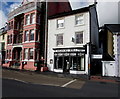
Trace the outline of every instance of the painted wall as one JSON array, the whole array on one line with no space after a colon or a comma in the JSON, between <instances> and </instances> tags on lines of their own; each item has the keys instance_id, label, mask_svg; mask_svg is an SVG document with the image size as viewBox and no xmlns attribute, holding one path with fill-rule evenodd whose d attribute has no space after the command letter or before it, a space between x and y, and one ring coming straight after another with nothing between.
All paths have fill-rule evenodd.
<instances>
[{"instance_id":1,"label":"painted wall","mask_svg":"<svg viewBox=\"0 0 120 99\"><path fill-rule=\"evenodd\" d=\"M84 45L90 41L90 33L89 29L90 31L89 26L90 28L89 24L90 26L89 19L89 13L87 12L82 14L84 14L84 22L85 24L83 25L75 26L75 15L74 15L63 17L61 18L64 18L65 22L65 27L61 29L57 29L57 19L54 19L48 20L48 46L47 59L48 57L47 61L48 67L52 72L54 68L52 63L51 65L50 63L50 59L54 59L54 53L53 48L65 48L74 47L83 47L83 45ZM75 38L75 32L79 32L80 31L84 31L83 36L83 44L77 45L76 44L72 42L72 37ZM56 45L56 34L61 34L59 33L63 33L63 44L62 46L58 46L58 47ZM84 71L81 73L87 73L88 69L87 71L87 68L85 72ZM54 64L54 61L53 62Z\"/></svg>"},{"instance_id":2,"label":"painted wall","mask_svg":"<svg viewBox=\"0 0 120 99\"><path fill-rule=\"evenodd\" d=\"M107 36L108 34L107 43L107 47L108 53L112 58L113 54L113 37L112 33L108 30Z\"/></svg>"}]
</instances>

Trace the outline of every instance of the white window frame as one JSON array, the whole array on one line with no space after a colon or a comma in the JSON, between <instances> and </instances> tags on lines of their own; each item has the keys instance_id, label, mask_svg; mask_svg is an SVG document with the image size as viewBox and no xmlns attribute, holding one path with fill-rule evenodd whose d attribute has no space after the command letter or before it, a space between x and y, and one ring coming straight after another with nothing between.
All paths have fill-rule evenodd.
<instances>
[{"instance_id":1,"label":"white window frame","mask_svg":"<svg viewBox=\"0 0 120 99\"><path fill-rule=\"evenodd\" d=\"M32 13L31 16L31 24L35 24L36 23L35 20L36 22L35 18L36 20L35 13Z\"/></svg>"},{"instance_id":2,"label":"white window frame","mask_svg":"<svg viewBox=\"0 0 120 99\"><path fill-rule=\"evenodd\" d=\"M58 19L57 22L57 28L64 28L65 20L63 19Z\"/></svg>"},{"instance_id":3,"label":"white window frame","mask_svg":"<svg viewBox=\"0 0 120 99\"><path fill-rule=\"evenodd\" d=\"M75 18L75 25L84 25L84 14L78 14L80 15L76 15Z\"/></svg>"},{"instance_id":4,"label":"white window frame","mask_svg":"<svg viewBox=\"0 0 120 99\"><path fill-rule=\"evenodd\" d=\"M80 31L80 32L75 32L75 44L83 44L84 41L84 37L83 34L85 33L83 31ZM79 37L77 38L77 34L82 34L82 41L79 40L79 41L76 40L81 37ZM80 35L79 36L80 36Z\"/></svg>"},{"instance_id":5,"label":"white window frame","mask_svg":"<svg viewBox=\"0 0 120 99\"><path fill-rule=\"evenodd\" d=\"M30 25L30 15L26 15L26 25Z\"/></svg>"},{"instance_id":6,"label":"white window frame","mask_svg":"<svg viewBox=\"0 0 120 99\"><path fill-rule=\"evenodd\" d=\"M33 41L34 41L35 31L33 28L31 31L30 29L30 41ZM31 40L31 35L33 35L33 39Z\"/></svg>"},{"instance_id":7,"label":"white window frame","mask_svg":"<svg viewBox=\"0 0 120 99\"><path fill-rule=\"evenodd\" d=\"M28 48L25 48L24 51L24 60L28 60Z\"/></svg>"},{"instance_id":8,"label":"white window frame","mask_svg":"<svg viewBox=\"0 0 120 99\"><path fill-rule=\"evenodd\" d=\"M29 30L25 31L25 42L29 41L29 31L27 31ZM27 39L26 40L26 38L27 38Z\"/></svg>"},{"instance_id":9,"label":"white window frame","mask_svg":"<svg viewBox=\"0 0 120 99\"><path fill-rule=\"evenodd\" d=\"M34 50L35 49L31 48L29 50L29 60L33 60L34 58ZM33 58L32 59L30 58L31 54L32 51L32 54Z\"/></svg>"},{"instance_id":10,"label":"white window frame","mask_svg":"<svg viewBox=\"0 0 120 99\"><path fill-rule=\"evenodd\" d=\"M63 44L63 34L57 34L56 37L56 46L62 46ZM62 40L60 37L58 36L62 36Z\"/></svg>"}]
</instances>

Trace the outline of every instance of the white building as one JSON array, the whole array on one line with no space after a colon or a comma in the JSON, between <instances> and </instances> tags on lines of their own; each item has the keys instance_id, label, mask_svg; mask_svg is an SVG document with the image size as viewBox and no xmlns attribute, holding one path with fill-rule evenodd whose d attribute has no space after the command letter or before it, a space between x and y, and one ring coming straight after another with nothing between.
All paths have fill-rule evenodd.
<instances>
[{"instance_id":1,"label":"white building","mask_svg":"<svg viewBox=\"0 0 120 99\"><path fill-rule=\"evenodd\" d=\"M95 5L91 5L91 6L83 8L76 10L70 11L72 12L62 13L48 18L48 43L47 60L47 64L50 71L59 72L68 72L72 74L88 74L88 68L89 60L88 62L89 56L89 47L88 45L86 49L85 46L86 45L89 43L96 45L97 48L98 46L98 25L96 9Z\"/></svg>"}]
</instances>

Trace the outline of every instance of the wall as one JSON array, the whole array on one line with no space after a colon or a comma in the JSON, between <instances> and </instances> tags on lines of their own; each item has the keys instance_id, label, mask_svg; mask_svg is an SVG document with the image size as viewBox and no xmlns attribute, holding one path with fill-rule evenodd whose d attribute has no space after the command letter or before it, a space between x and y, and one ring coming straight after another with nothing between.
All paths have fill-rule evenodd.
<instances>
[{"instance_id":1,"label":"wall","mask_svg":"<svg viewBox=\"0 0 120 99\"><path fill-rule=\"evenodd\" d=\"M48 67L52 72L54 68L53 69L53 64L50 64L50 59L54 59L54 53L53 48L62 48L77 47L83 47L83 45L84 45L90 41L90 40L89 36L90 37L89 33L90 35L89 26L90 28L89 23L89 14L87 11L85 14L84 12L84 16L85 20L84 18L85 24L83 25L75 26L75 15L74 15L63 17L65 20L65 27L61 29L57 29L56 25L57 26L56 22L57 24L57 19L50 19L48 22L48 50L47 57L48 59L47 58ZM83 39L83 44L79 45L77 45L71 41L73 36L74 38L75 36L75 32L79 32L77 31L84 31L83 35L84 41ZM61 34L59 33L63 33L63 46L61 46L57 47L56 44L56 34ZM85 72L87 72L86 70ZM54 64L54 61L53 62Z\"/></svg>"},{"instance_id":2,"label":"wall","mask_svg":"<svg viewBox=\"0 0 120 99\"><path fill-rule=\"evenodd\" d=\"M108 34L107 39L107 47L108 53L112 58L113 54L113 37L112 33L108 30L107 36Z\"/></svg>"}]
</instances>

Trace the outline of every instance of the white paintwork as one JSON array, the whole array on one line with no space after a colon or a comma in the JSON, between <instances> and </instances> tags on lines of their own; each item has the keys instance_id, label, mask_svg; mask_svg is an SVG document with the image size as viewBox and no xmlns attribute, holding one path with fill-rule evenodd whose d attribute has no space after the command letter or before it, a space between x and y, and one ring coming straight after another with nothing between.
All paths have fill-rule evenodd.
<instances>
[{"instance_id":1,"label":"white paintwork","mask_svg":"<svg viewBox=\"0 0 120 99\"><path fill-rule=\"evenodd\" d=\"M91 55L92 59L102 59L102 55L92 55L92 57Z\"/></svg>"},{"instance_id":2,"label":"white paintwork","mask_svg":"<svg viewBox=\"0 0 120 99\"><path fill-rule=\"evenodd\" d=\"M54 53L53 48L62 48L77 47L83 47L83 45L84 45L90 41L90 31L89 27L90 29L89 16L89 12L84 12L86 13L82 13L80 14L84 14L84 23L85 24L76 26L75 23L75 15L65 16L67 17L62 17L60 18L64 18L65 21L64 28L60 29L57 29L57 19L49 19L48 22L48 45L47 60L47 64L50 71L61 72L63 72L63 70L58 70L54 69ZM72 40L72 37L76 38L75 37L75 32L81 32L79 31L83 31L83 44L76 44L70 40ZM56 46L56 34L63 34L63 45L61 46ZM81 74L81 73L83 74L88 72L86 65L87 66L88 66L87 63L84 64L84 62L82 62L83 65L85 65L85 71L79 71L81 72L75 71L77 72L70 71L70 73ZM53 59L53 64L50 64L50 59ZM85 60L87 60L86 58L88 57L85 57ZM81 60L84 61L84 59Z\"/></svg>"},{"instance_id":3,"label":"white paintwork","mask_svg":"<svg viewBox=\"0 0 120 99\"><path fill-rule=\"evenodd\" d=\"M112 76L115 77L113 76L117 77L116 70L116 68L115 61L102 61L102 76Z\"/></svg>"}]
</instances>

